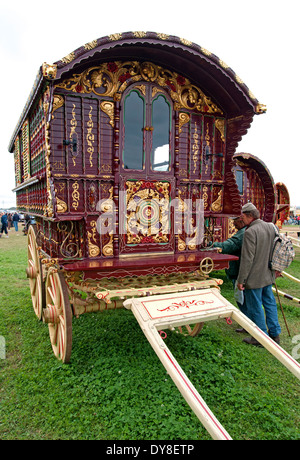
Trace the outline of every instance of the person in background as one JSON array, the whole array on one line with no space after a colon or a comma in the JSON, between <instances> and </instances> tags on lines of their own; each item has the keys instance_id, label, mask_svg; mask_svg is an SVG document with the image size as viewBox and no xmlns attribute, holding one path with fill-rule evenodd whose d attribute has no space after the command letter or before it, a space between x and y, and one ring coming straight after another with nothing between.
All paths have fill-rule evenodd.
<instances>
[{"instance_id":1,"label":"person in background","mask_svg":"<svg viewBox=\"0 0 300 460\"><path fill-rule=\"evenodd\" d=\"M8 228L8 218L7 213L3 213L3 215L1 217L1 235L4 231L6 235L4 236L7 238L9 238L8 233L7 226Z\"/></svg>"},{"instance_id":2,"label":"person in background","mask_svg":"<svg viewBox=\"0 0 300 460\"><path fill-rule=\"evenodd\" d=\"M12 219L15 230L17 232L18 232L18 222L19 222L20 218L18 213L14 213L13 217ZM18 233L17 233L17 237L18 235Z\"/></svg>"},{"instance_id":3,"label":"person in background","mask_svg":"<svg viewBox=\"0 0 300 460\"><path fill-rule=\"evenodd\" d=\"M10 213L9 212L7 216L8 218L8 230L10 230L12 225L12 214Z\"/></svg>"},{"instance_id":4,"label":"person in background","mask_svg":"<svg viewBox=\"0 0 300 460\"><path fill-rule=\"evenodd\" d=\"M26 236L28 232L29 227L31 222L31 218L27 213L25 216L25 225L23 229L24 236Z\"/></svg>"},{"instance_id":5,"label":"person in background","mask_svg":"<svg viewBox=\"0 0 300 460\"><path fill-rule=\"evenodd\" d=\"M237 281L238 289L243 290L247 306L247 315L260 329L271 337L275 342L280 343L279 337L281 330L278 319L277 306L272 289L272 285L275 280L275 272L269 268L269 261L275 235L275 227L260 219L260 213L253 204L249 202L242 207L242 217L246 226L241 255L240 266ZM243 339L246 343L257 346L261 346L259 342L253 337Z\"/></svg>"}]
</instances>

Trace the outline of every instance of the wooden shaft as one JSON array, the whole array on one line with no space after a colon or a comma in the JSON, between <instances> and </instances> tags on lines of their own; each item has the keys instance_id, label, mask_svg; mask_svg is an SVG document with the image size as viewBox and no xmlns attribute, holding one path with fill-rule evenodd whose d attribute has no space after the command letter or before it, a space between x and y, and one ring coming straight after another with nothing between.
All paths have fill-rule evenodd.
<instances>
[{"instance_id":1,"label":"wooden shaft","mask_svg":"<svg viewBox=\"0 0 300 460\"><path fill-rule=\"evenodd\" d=\"M192 384L170 351L161 338L155 326L152 322L145 323L139 314L139 310L132 303L131 310L138 321L144 333L155 352L180 392L186 401L214 440L230 440L232 439L225 429L214 415L196 389Z\"/></svg>"},{"instance_id":2,"label":"wooden shaft","mask_svg":"<svg viewBox=\"0 0 300 460\"><path fill-rule=\"evenodd\" d=\"M236 321L256 339L288 369L300 380L300 364L282 348L275 342L266 334L254 323L241 312L237 309L234 309L232 313L232 318Z\"/></svg>"}]
</instances>

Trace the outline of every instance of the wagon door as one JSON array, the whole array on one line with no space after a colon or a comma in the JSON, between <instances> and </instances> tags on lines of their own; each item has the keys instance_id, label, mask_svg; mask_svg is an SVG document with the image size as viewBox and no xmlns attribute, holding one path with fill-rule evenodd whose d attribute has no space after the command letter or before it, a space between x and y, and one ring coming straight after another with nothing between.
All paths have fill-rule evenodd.
<instances>
[{"instance_id":1,"label":"wagon door","mask_svg":"<svg viewBox=\"0 0 300 460\"><path fill-rule=\"evenodd\" d=\"M120 187L120 228L120 255L139 253L159 253L174 252L174 237L170 204L174 194L173 137L172 131L173 125L173 112L172 103L168 95L159 87L153 84L137 83L130 87L124 94L121 106L120 167L119 173Z\"/></svg>"}]
</instances>

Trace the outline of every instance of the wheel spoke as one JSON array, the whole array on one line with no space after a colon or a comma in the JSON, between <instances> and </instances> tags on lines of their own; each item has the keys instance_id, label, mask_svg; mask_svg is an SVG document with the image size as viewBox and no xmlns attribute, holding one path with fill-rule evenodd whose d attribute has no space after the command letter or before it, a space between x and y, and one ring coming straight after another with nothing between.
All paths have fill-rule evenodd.
<instances>
[{"instance_id":1,"label":"wheel spoke","mask_svg":"<svg viewBox=\"0 0 300 460\"><path fill-rule=\"evenodd\" d=\"M54 306L56 304L55 299L55 297L52 292L52 288L50 287L48 287L47 290L48 294L49 293L52 300Z\"/></svg>"},{"instance_id":2,"label":"wheel spoke","mask_svg":"<svg viewBox=\"0 0 300 460\"><path fill-rule=\"evenodd\" d=\"M192 330L190 326L190 324L189 326L187 323L186 328L189 334L193 331Z\"/></svg>"},{"instance_id":3,"label":"wheel spoke","mask_svg":"<svg viewBox=\"0 0 300 460\"><path fill-rule=\"evenodd\" d=\"M34 252L31 245L29 245L28 248L31 255L31 258L33 262L34 260Z\"/></svg>"},{"instance_id":4,"label":"wheel spoke","mask_svg":"<svg viewBox=\"0 0 300 460\"><path fill-rule=\"evenodd\" d=\"M29 259L28 258L28 262L33 269L34 267L34 265L33 260Z\"/></svg>"}]
</instances>

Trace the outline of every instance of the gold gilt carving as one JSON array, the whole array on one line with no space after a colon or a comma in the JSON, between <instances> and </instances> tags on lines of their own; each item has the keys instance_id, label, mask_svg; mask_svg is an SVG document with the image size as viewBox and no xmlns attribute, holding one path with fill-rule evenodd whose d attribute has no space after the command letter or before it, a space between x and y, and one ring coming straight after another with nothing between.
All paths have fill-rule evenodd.
<instances>
[{"instance_id":1,"label":"gold gilt carving","mask_svg":"<svg viewBox=\"0 0 300 460\"><path fill-rule=\"evenodd\" d=\"M234 224L234 220L232 219L228 219L228 237L231 238L237 231L237 230Z\"/></svg>"},{"instance_id":2,"label":"gold gilt carving","mask_svg":"<svg viewBox=\"0 0 300 460\"><path fill-rule=\"evenodd\" d=\"M206 210L208 205L208 188L205 184L203 188L203 193L202 197L204 204L204 210Z\"/></svg>"},{"instance_id":3,"label":"gold gilt carving","mask_svg":"<svg viewBox=\"0 0 300 460\"><path fill-rule=\"evenodd\" d=\"M53 217L53 206L51 190L50 186L51 182L51 171L50 162L49 158L51 154L51 149L49 139L50 141L50 134L49 130L50 128L50 124L48 123L46 124L45 135L45 139L46 153L45 157L46 167L47 191L47 198L46 215L49 217Z\"/></svg>"},{"instance_id":4,"label":"gold gilt carving","mask_svg":"<svg viewBox=\"0 0 300 460\"><path fill-rule=\"evenodd\" d=\"M146 93L146 86L144 85L137 85L136 84L135 89L138 89L145 97Z\"/></svg>"},{"instance_id":5,"label":"gold gilt carving","mask_svg":"<svg viewBox=\"0 0 300 460\"><path fill-rule=\"evenodd\" d=\"M101 202L100 207L100 211L106 213L112 213L113 211L113 190L113 186L109 188L108 193L109 191L109 196L106 200ZM106 192L108 184L102 184L102 187L101 187L104 193Z\"/></svg>"},{"instance_id":6,"label":"gold gilt carving","mask_svg":"<svg viewBox=\"0 0 300 460\"><path fill-rule=\"evenodd\" d=\"M97 45L97 40L92 40L94 41L85 44L84 47L86 50L90 50L94 49Z\"/></svg>"},{"instance_id":7,"label":"gold gilt carving","mask_svg":"<svg viewBox=\"0 0 300 460\"><path fill-rule=\"evenodd\" d=\"M158 38L160 38L162 40L167 40L169 39L169 35L167 34L161 33L157 33Z\"/></svg>"},{"instance_id":8,"label":"gold gilt carving","mask_svg":"<svg viewBox=\"0 0 300 460\"><path fill-rule=\"evenodd\" d=\"M43 98L43 106L45 118L47 116L49 108L50 100L50 89L51 88L47 87L44 93Z\"/></svg>"},{"instance_id":9,"label":"gold gilt carving","mask_svg":"<svg viewBox=\"0 0 300 460\"><path fill-rule=\"evenodd\" d=\"M197 124L195 121L195 128L193 136L194 144L193 142L192 149L193 153L192 157L194 165L193 173L195 174L195 173L197 169L197 165L199 150L199 142L198 144L199 137L197 128Z\"/></svg>"},{"instance_id":10,"label":"gold gilt carving","mask_svg":"<svg viewBox=\"0 0 300 460\"><path fill-rule=\"evenodd\" d=\"M53 98L53 107L52 112L56 111L58 109L62 106L64 105L64 97L61 95L56 94Z\"/></svg>"},{"instance_id":11,"label":"gold gilt carving","mask_svg":"<svg viewBox=\"0 0 300 460\"><path fill-rule=\"evenodd\" d=\"M209 128L209 124L207 124L206 129L205 139L206 143L206 148L209 153L210 151L210 141ZM205 174L209 173L208 172L208 167L209 167L208 163L206 163L205 170Z\"/></svg>"},{"instance_id":12,"label":"gold gilt carving","mask_svg":"<svg viewBox=\"0 0 300 460\"><path fill-rule=\"evenodd\" d=\"M57 212L59 213L63 213L67 211L67 204L62 200L57 197L56 198Z\"/></svg>"},{"instance_id":13,"label":"gold gilt carving","mask_svg":"<svg viewBox=\"0 0 300 460\"><path fill-rule=\"evenodd\" d=\"M89 256L92 257L97 257L100 253L100 249L96 243L97 243L96 238L96 221L91 221L90 226L91 224L91 231L89 232L90 231L87 232L88 240L88 244ZM93 240L93 244L92 242Z\"/></svg>"},{"instance_id":14,"label":"gold gilt carving","mask_svg":"<svg viewBox=\"0 0 300 460\"><path fill-rule=\"evenodd\" d=\"M57 70L57 65L55 64L47 64L45 61L42 66L42 72L44 77L50 80L54 79L56 78Z\"/></svg>"},{"instance_id":15,"label":"gold gilt carving","mask_svg":"<svg viewBox=\"0 0 300 460\"><path fill-rule=\"evenodd\" d=\"M146 32L142 31L137 31L133 32L133 33L136 38L142 38L146 36Z\"/></svg>"},{"instance_id":16,"label":"gold gilt carving","mask_svg":"<svg viewBox=\"0 0 300 460\"><path fill-rule=\"evenodd\" d=\"M15 143L15 151L14 155L15 163L15 171L16 185L22 184L21 183L22 179L21 175L20 156L20 149L19 136L17 136Z\"/></svg>"},{"instance_id":17,"label":"gold gilt carving","mask_svg":"<svg viewBox=\"0 0 300 460\"><path fill-rule=\"evenodd\" d=\"M61 59L61 61L65 64L67 64L71 62L75 59L75 53L73 52L71 53L70 53L66 56Z\"/></svg>"},{"instance_id":18,"label":"gold gilt carving","mask_svg":"<svg viewBox=\"0 0 300 460\"><path fill-rule=\"evenodd\" d=\"M70 258L75 258L82 255L79 246L78 241L75 237L73 230L74 229L74 225L72 221L69 222L59 222L57 225L58 230L61 234L61 237L63 240L60 246L60 252L63 257Z\"/></svg>"},{"instance_id":19,"label":"gold gilt carving","mask_svg":"<svg viewBox=\"0 0 300 460\"><path fill-rule=\"evenodd\" d=\"M182 191L180 190L178 190L178 212L180 216L184 214L182 214L186 209L186 205L184 201L181 196L182 195ZM181 229L178 235L178 250L181 251L185 251L186 247L186 243L185 242L181 237L180 233L181 233ZM180 229L182 225L182 222L176 222L176 225L180 225L179 226ZM182 219L182 217L179 218Z\"/></svg>"},{"instance_id":20,"label":"gold gilt carving","mask_svg":"<svg viewBox=\"0 0 300 460\"><path fill-rule=\"evenodd\" d=\"M94 145L93 147L94 141L94 135L92 132L94 124L93 125L92 115L93 107L91 106L90 105L89 118L87 122L87 132L86 139L88 147L87 150L88 155L89 153L89 158L90 166L93 167L93 163Z\"/></svg>"},{"instance_id":21,"label":"gold gilt carving","mask_svg":"<svg viewBox=\"0 0 300 460\"><path fill-rule=\"evenodd\" d=\"M191 46L192 44L192 42L186 39L182 38L180 38L181 43L182 43L187 46Z\"/></svg>"},{"instance_id":22,"label":"gold gilt carving","mask_svg":"<svg viewBox=\"0 0 300 460\"><path fill-rule=\"evenodd\" d=\"M114 103L109 101L102 101L100 105L101 110L109 116L110 120L110 124L113 128L114 126Z\"/></svg>"},{"instance_id":23,"label":"gold gilt carving","mask_svg":"<svg viewBox=\"0 0 300 460\"><path fill-rule=\"evenodd\" d=\"M186 249L186 244L184 240L179 236L181 235L178 235L178 250L181 251L185 251Z\"/></svg>"},{"instance_id":24,"label":"gold gilt carving","mask_svg":"<svg viewBox=\"0 0 300 460\"><path fill-rule=\"evenodd\" d=\"M256 106L255 111L256 109L256 113L264 113L268 110L267 109L266 105L260 103ZM255 98L253 94L251 92L250 97L252 97L253 99Z\"/></svg>"},{"instance_id":25,"label":"gold gilt carving","mask_svg":"<svg viewBox=\"0 0 300 460\"><path fill-rule=\"evenodd\" d=\"M117 34L113 34L109 35L110 40L112 41L116 41L121 39L122 38L122 34L120 33L115 33Z\"/></svg>"},{"instance_id":26,"label":"gold gilt carving","mask_svg":"<svg viewBox=\"0 0 300 460\"><path fill-rule=\"evenodd\" d=\"M243 80L237 75L235 75L236 81L240 84L244 84Z\"/></svg>"},{"instance_id":27,"label":"gold gilt carving","mask_svg":"<svg viewBox=\"0 0 300 460\"><path fill-rule=\"evenodd\" d=\"M179 135L182 131L182 128L184 124L188 123L190 120L190 115L186 113L182 112L180 113L179 114Z\"/></svg>"},{"instance_id":28,"label":"gold gilt carving","mask_svg":"<svg viewBox=\"0 0 300 460\"><path fill-rule=\"evenodd\" d=\"M152 97L155 97L157 93L158 94L159 92L163 92L163 91L162 89L155 86L155 87L152 88Z\"/></svg>"},{"instance_id":29,"label":"gold gilt carving","mask_svg":"<svg viewBox=\"0 0 300 460\"><path fill-rule=\"evenodd\" d=\"M113 255L113 230L110 234L109 238L109 242L104 246L102 251L104 256L108 257Z\"/></svg>"},{"instance_id":30,"label":"gold gilt carving","mask_svg":"<svg viewBox=\"0 0 300 460\"><path fill-rule=\"evenodd\" d=\"M73 102L72 117L72 118L70 121L70 128L71 126L70 135L70 140L72 143L73 137L74 134L76 137L76 130L77 124L75 108L76 108L76 106ZM72 157L73 165L76 166L75 156L73 154Z\"/></svg>"},{"instance_id":31,"label":"gold gilt carving","mask_svg":"<svg viewBox=\"0 0 300 460\"><path fill-rule=\"evenodd\" d=\"M212 53L208 50L202 47L201 48L202 53L208 56L211 56Z\"/></svg>"},{"instance_id":32,"label":"gold gilt carving","mask_svg":"<svg viewBox=\"0 0 300 460\"><path fill-rule=\"evenodd\" d=\"M118 61L114 62L104 63L99 66L92 67L79 74L75 74L70 78L65 80L56 86L72 92L89 94L93 93L102 97L114 97L115 100L120 99L120 95L130 83L142 80L149 82L155 83L159 86L168 90L177 110L184 109L202 111L206 113L218 113L222 114L222 112L202 90L193 84L186 78L176 73L149 62L140 63L135 61L131 61L123 62Z\"/></svg>"},{"instance_id":33,"label":"gold gilt carving","mask_svg":"<svg viewBox=\"0 0 300 460\"><path fill-rule=\"evenodd\" d=\"M211 208L213 212L220 212L222 209L222 191L221 189L218 193L218 198L212 203Z\"/></svg>"},{"instance_id":34,"label":"gold gilt carving","mask_svg":"<svg viewBox=\"0 0 300 460\"><path fill-rule=\"evenodd\" d=\"M221 66L225 69L228 69L229 68L229 64L228 66L224 61L219 59L219 62Z\"/></svg>"},{"instance_id":35,"label":"gold gilt carving","mask_svg":"<svg viewBox=\"0 0 300 460\"><path fill-rule=\"evenodd\" d=\"M148 181L126 181L127 222L126 224L127 244L152 243L164 243L169 241L169 193L170 185L168 182Z\"/></svg>"},{"instance_id":36,"label":"gold gilt carving","mask_svg":"<svg viewBox=\"0 0 300 460\"><path fill-rule=\"evenodd\" d=\"M72 194L72 198L73 200L72 205L75 210L77 210L79 204L80 194L78 190L79 190L79 185L77 181L75 181L72 186L73 191Z\"/></svg>"},{"instance_id":37,"label":"gold gilt carving","mask_svg":"<svg viewBox=\"0 0 300 460\"><path fill-rule=\"evenodd\" d=\"M223 119L217 119L216 118L215 125L219 132L220 132L222 141L225 142L225 120Z\"/></svg>"}]
</instances>

